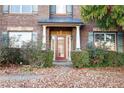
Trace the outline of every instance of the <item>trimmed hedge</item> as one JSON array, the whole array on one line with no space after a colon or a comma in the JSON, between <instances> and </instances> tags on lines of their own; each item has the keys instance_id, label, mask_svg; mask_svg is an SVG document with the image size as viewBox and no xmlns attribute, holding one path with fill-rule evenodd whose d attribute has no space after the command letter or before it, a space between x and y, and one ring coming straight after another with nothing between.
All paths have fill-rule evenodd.
<instances>
[{"instance_id":1,"label":"trimmed hedge","mask_svg":"<svg viewBox=\"0 0 124 93\"><path fill-rule=\"evenodd\" d=\"M124 53L120 53L112 51L108 51L105 56L104 61L106 62L107 66L123 66L124 64Z\"/></svg>"},{"instance_id":2,"label":"trimmed hedge","mask_svg":"<svg viewBox=\"0 0 124 93\"><path fill-rule=\"evenodd\" d=\"M124 66L124 53L120 53L112 51L106 51L102 49L86 49L88 50L77 51L73 51L71 55L73 66L77 68L88 67L106 67L111 66L109 67L117 66L115 67L120 66Z\"/></svg>"},{"instance_id":3,"label":"trimmed hedge","mask_svg":"<svg viewBox=\"0 0 124 93\"><path fill-rule=\"evenodd\" d=\"M93 60L90 62L91 66L105 67L110 66L114 67L112 66L123 66L124 64L124 53L120 53L113 51L108 51L101 49L96 49L94 50L95 49L89 51L95 51L93 53L89 52L89 55L95 55L92 57L90 57L90 60Z\"/></svg>"},{"instance_id":4,"label":"trimmed hedge","mask_svg":"<svg viewBox=\"0 0 124 93\"><path fill-rule=\"evenodd\" d=\"M124 64L124 53L119 53L118 56L118 64L119 66L123 66Z\"/></svg>"},{"instance_id":5,"label":"trimmed hedge","mask_svg":"<svg viewBox=\"0 0 124 93\"><path fill-rule=\"evenodd\" d=\"M98 65L99 66L102 62L103 64L104 58L104 57L106 53L104 50L100 49L88 49L87 51L89 52L90 60L90 64L93 65Z\"/></svg>"},{"instance_id":6,"label":"trimmed hedge","mask_svg":"<svg viewBox=\"0 0 124 93\"><path fill-rule=\"evenodd\" d=\"M80 68L84 67L89 66L89 61L90 63L89 59L89 55L88 51L84 50L85 51L72 51L71 56L72 62L74 67L79 68Z\"/></svg>"}]
</instances>

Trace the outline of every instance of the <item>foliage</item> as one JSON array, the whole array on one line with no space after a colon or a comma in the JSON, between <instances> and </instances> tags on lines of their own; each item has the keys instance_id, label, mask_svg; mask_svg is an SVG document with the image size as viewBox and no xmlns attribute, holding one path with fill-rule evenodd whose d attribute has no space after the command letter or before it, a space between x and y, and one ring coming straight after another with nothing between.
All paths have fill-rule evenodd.
<instances>
[{"instance_id":1,"label":"foliage","mask_svg":"<svg viewBox=\"0 0 124 93\"><path fill-rule=\"evenodd\" d=\"M120 53L113 51L108 51L103 49L93 48L92 49L88 49L88 50L90 57L90 67L97 66L97 67L112 66L123 66L124 64L124 53Z\"/></svg>"},{"instance_id":2,"label":"foliage","mask_svg":"<svg viewBox=\"0 0 124 93\"><path fill-rule=\"evenodd\" d=\"M119 66L123 66L124 64L124 53L118 53L118 58L117 56L118 60L118 64Z\"/></svg>"},{"instance_id":3,"label":"foliage","mask_svg":"<svg viewBox=\"0 0 124 93\"><path fill-rule=\"evenodd\" d=\"M72 51L71 57L72 59L73 66L77 68L88 67L106 67L111 66L109 67L117 66L115 67L120 66L124 66L124 53L120 53L113 51L108 51L103 49L97 48L89 48L91 49L87 49L80 51Z\"/></svg>"},{"instance_id":4,"label":"foliage","mask_svg":"<svg viewBox=\"0 0 124 93\"><path fill-rule=\"evenodd\" d=\"M41 50L41 47L39 46L33 46L32 43L29 43L25 45L23 46L25 47L21 48L23 57L24 59L28 64L37 67L35 66L40 67L51 67L52 66L53 56L53 52L49 50L43 50L45 51Z\"/></svg>"},{"instance_id":5,"label":"foliage","mask_svg":"<svg viewBox=\"0 0 124 93\"><path fill-rule=\"evenodd\" d=\"M24 43L24 45L20 48L10 48L0 47L0 62L2 66L5 64L17 64L28 65L40 67L50 67L52 66L53 56L53 52L49 50L44 51L40 49L42 48L40 44L41 44L39 41L39 45L37 45L31 42L27 42L29 43Z\"/></svg>"},{"instance_id":6,"label":"foliage","mask_svg":"<svg viewBox=\"0 0 124 93\"><path fill-rule=\"evenodd\" d=\"M104 57L106 53L107 52L102 49L98 48L91 48L93 49L88 49L89 54L90 58L90 63L91 65L95 65L98 66L104 62Z\"/></svg>"},{"instance_id":7,"label":"foliage","mask_svg":"<svg viewBox=\"0 0 124 93\"><path fill-rule=\"evenodd\" d=\"M52 64L53 60L53 51L49 50L45 51L44 50L44 55L42 57L44 62L43 67L50 67L54 64Z\"/></svg>"},{"instance_id":8,"label":"foliage","mask_svg":"<svg viewBox=\"0 0 124 93\"><path fill-rule=\"evenodd\" d=\"M124 53L119 53L112 51L108 51L105 56L105 59L104 59L108 66L120 66L124 65Z\"/></svg>"},{"instance_id":9,"label":"foliage","mask_svg":"<svg viewBox=\"0 0 124 93\"><path fill-rule=\"evenodd\" d=\"M20 64L23 60L22 56L20 52L20 49L12 48L1 48L0 51L0 63L1 65L6 64Z\"/></svg>"},{"instance_id":10,"label":"foliage","mask_svg":"<svg viewBox=\"0 0 124 93\"><path fill-rule=\"evenodd\" d=\"M84 50L82 51L72 51L71 57L72 61L74 67L79 68L85 67L88 66L90 61L89 60L89 55L88 51Z\"/></svg>"},{"instance_id":11,"label":"foliage","mask_svg":"<svg viewBox=\"0 0 124 93\"><path fill-rule=\"evenodd\" d=\"M88 6L88 5L86 6L81 6L81 14L83 21L88 22L95 22L98 27L107 29L110 28L122 28L120 27L124 26L124 14L123 9L124 11L124 6L118 5L92 5Z\"/></svg>"},{"instance_id":12,"label":"foliage","mask_svg":"<svg viewBox=\"0 0 124 93\"><path fill-rule=\"evenodd\" d=\"M117 53L116 52L108 51L108 52L105 56L105 62L106 62L108 66L112 66L116 65L117 61L118 63L117 57Z\"/></svg>"}]
</instances>

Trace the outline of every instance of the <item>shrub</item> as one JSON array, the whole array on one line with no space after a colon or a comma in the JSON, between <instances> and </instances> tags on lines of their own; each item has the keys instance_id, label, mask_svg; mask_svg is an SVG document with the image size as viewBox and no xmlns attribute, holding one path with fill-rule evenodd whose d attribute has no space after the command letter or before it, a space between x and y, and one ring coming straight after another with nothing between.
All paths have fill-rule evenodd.
<instances>
[{"instance_id":1,"label":"shrub","mask_svg":"<svg viewBox=\"0 0 124 93\"><path fill-rule=\"evenodd\" d=\"M25 45L21 48L8 48L0 47L0 63L3 67L5 63L6 64L16 64L29 65L37 67L50 67L52 66L53 58L53 52L49 50L43 51L42 51L40 46L33 46L32 42L28 42L30 43L25 43Z\"/></svg>"},{"instance_id":2,"label":"shrub","mask_svg":"<svg viewBox=\"0 0 124 93\"><path fill-rule=\"evenodd\" d=\"M109 65L107 66L120 66L124 65L124 53L120 53L112 51L108 51L106 55L105 56L105 60L104 58L105 62Z\"/></svg>"},{"instance_id":3,"label":"shrub","mask_svg":"<svg viewBox=\"0 0 124 93\"><path fill-rule=\"evenodd\" d=\"M23 60L22 56L20 52L20 49L12 48L1 48L0 51L0 63L1 65L8 64L20 64Z\"/></svg>"},{"instance_id":4,"label":"shrub","mask_svg":"<svg viewBox=\"0 0 124 93\"><path fill-rule=\"evenodd\" d=\"M123 66L124 64L124 53L118 53L118 66Z\"/></svg>"},{"instance_id":5,"label":"shrub","mask_svg":"<svg viewBox=\"0 0 124 93\"><path fill-rule=\"evenodd\" d=\"M45 51L44 51L42 58L43 58L43 63L44 61L43 67L50 67L54 64L52 64L53 60L53 51L49 50Z\"/></svg>"},{"instance_id":6,"label":"shrub","mask_svg":"<svg viewBox=\"0 0 124 93\"><path fill-rule=\"evenodd\" d=\"M108 66L112 66L116 65L116 62L118 62L117 57L117 53L112 51L108 51L106 55L105 54L105 59L104 60L107 65Z\"/></svg>"},{"instance_id":7,"label":"shrub","mask_svg":"<svg viewBox=\"0 0 124 93\"><path fill-rule=\"evenodd\" d=\"M90 60L90 65L93 66L100 66L104 61L104 57L106 53L106 51L102 49L96 48L91 48L93 49L88 49Z\"/></svg>"},{"instance_id":8,"label":"shrub","mask_svg":"<svg viewBox=\"0 0 124 93\"><path fill-rule=\"evenodd\" d=\"M25 47L20 50L22 50L22 54L24 59L27 63L28 64L35 67L51 67L52 66L53 58L53 52L49 50L43 50L45 51L41 50L41 47L38 47L34 46L36 47L32 46L31 48L31 43L28 43L28 44L24 46Z\"/></svg>"},{"instance_id":9,"label":"shrub","mask_svg":"<svg viewBox=\"0 0 124 93\"><path fill-rule=\"evenodd\" d=\"M71 57L72 61L74 67L79 68L80 68L84 67L89 66L89 61L90 63L89 59L89 55L88 51L84 50L82 51L72 51Z\"/></svg>"},{"instance_id":10,"label":"shrub","mask_svg":"<svg viewBox=\"0 0 124 93\"><path fill-rule=\"evenodd\" d=\"M120 53L113 51L108 51L103 49L95 48L90 48L92 49L88 49L89 54L90 58L90 66L92 67L96 66L99 67L114 66L123 66L124 64L124 53Z\"/></svg>"}]
</instances>

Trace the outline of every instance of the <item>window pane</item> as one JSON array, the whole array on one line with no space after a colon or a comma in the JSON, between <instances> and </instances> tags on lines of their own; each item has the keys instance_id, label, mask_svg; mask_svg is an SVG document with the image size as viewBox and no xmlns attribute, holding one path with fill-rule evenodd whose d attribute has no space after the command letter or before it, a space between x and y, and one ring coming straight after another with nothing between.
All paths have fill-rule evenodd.
<instances>
[{"instance_id":1,"label":"window pane","mask_svg":"<svg viewBox=\"0 0 124 93\"><path fill-rule=\"evenodd\" d=\"M98 47L102 47L104 43L105 37L104 39L104 34L95 34L95 40L94 38L95 42L95 46Z\"/></svg>"},{"instance_id":2,"label":"window pane","mask_svg":"<svg viewBox=\"0 0 124 93\"><path fill-rule=\"evenodd\" d=\"M37 13L38 11L38 5L33 5L32 8L32 12L33 12Z\"/></svg>"},{"instance_id":3,"label":"window pane","mask_svg":"<svg viewBox=\"0 0 124 93\"><path fill-rule=\"evenodd\" d=\"M32 39L32 32L9 32L9 41L10 39L9 44L10 47L20 48L26 43L30 42Z\"/></svg>"},{"instance_id":4,"label":"window pane","mask_svg":"<svg viewBox=\"0 0 124 93\"><path fill-rule=\"evenodd\" d=\"M50 14L55 14L56 12L56 5L50 5Z\"/></svg>"},{"instance_id":5,"label":"window pane","mask_svg":"<svg viewBox=\"0 0 124 93\"><path fill-rule=\"evenodd\" d=\"M20 6L18 5L12 5L11 8L11 12L14 13L20 13Z\"/></svg>"},{"instance_id":6,"label":"window pane","mask_svg":"<svg viewBox=\"0 0 124 93\"><path fill-rule=\"evenodd\" d=\"M114 43L115 41L115 34L106 34L106 41L109 41Z\"/></svg>"},{"instance_id":7,"label":"window pane","mask_svg":"<svg viewBox=\"0 0 124 93\"><path fill-rule=\"evenodd\" d=\"M8 13L9 11L9 6L8 5L4 5L3 8L3 13Z\"/></svg>"},{"instance_id":8,"label":"window pane","mask_svg":"<svg viewBox=\"0 0 124 93\"><path fill-rule=\"evenodd\" d=\"M72 15L72 10L73 12L72 8L72 5L66 5L67 14Z\"/></svg>"},{"instance_id":9,"label":"window pane","mask_svg":"<svg viewBox=\"0 0 124 93\"><path fill-rule=\"evenodd\" d=\"M56 14L66 14L66 5L56 5Z\"/></svg>"},{"instance_id":10,"label":"window pane","mask_svg":"<svg viewBox=\"0 0 124 93\"><path fill-rule=\"evenodd\" d=\"M104 41L104 34L95 34L95 41L98 41L96 42L100 41Z\"/></svg>"},{"instance_id":11,"label":"window pane","mask_svg":"<svg viewBox=\"0 0 124 93\"><path fill-rule=\"evenodd\" d=\"M106 48L107 46L109 50L115 50L115 34L106 34Z\"/></svg>"},{"instance_id":12,"label":"window pane","mask_svg":"<svg viewBox=\"0 0 124 93\"><path fill-rule=\"evenodd\" d=\"M32 13L32 6L30 5L23 5L22 8L22 13Z\"/></svg>"}]
</instances>

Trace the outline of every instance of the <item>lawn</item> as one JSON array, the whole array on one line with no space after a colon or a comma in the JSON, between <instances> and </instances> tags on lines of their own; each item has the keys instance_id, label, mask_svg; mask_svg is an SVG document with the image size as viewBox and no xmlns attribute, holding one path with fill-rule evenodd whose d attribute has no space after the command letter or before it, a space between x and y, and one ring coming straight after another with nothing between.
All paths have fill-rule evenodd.
<instances>
[{"instance_id":1,"label":"lawn","mask_svg":"<svg viewBox=\"0 0 124 93\"><path fill-rule=\"evenodd\" d=\"M1 67L0 70L0 87L7 87L22 88L26 87L35 88L41 87L40 88L75 88L73 87L80 88L90 88L103 87L107 88L108 87L113 87L124 88L124 67L118 67L94 68L86 68L76 69L71 67L61 66L57 66L50 68L32 68L29 66L14 66L10 67Z\"/></svg>"}]
</instances>

